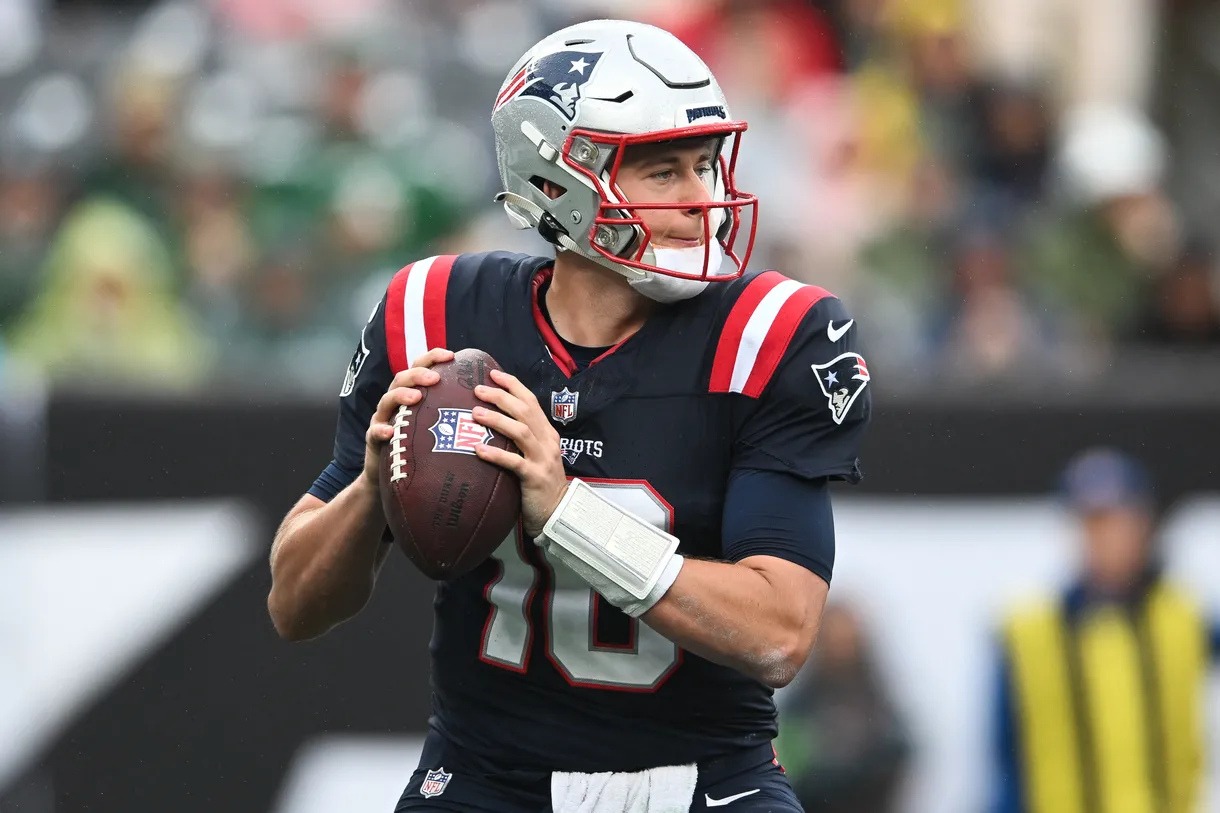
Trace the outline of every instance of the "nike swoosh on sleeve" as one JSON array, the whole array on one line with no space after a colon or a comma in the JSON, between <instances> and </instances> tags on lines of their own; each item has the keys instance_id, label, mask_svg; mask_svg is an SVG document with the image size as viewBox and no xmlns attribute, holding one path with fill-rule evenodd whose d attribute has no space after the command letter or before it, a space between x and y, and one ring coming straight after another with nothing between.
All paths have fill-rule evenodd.
<instances>
[{"instance_id":1,"label":"nike swoosh on sleeve","mask_svg":"<svg viewBox=\"0 0 1220 813\"><path fill-rule=\"evenodd\" d=\"M831 342L837 342L854 324L854 319L846 321L848 322L837 329L833 321L828 323L827 332L827 336Z\"/></svg>"}]
</instances>

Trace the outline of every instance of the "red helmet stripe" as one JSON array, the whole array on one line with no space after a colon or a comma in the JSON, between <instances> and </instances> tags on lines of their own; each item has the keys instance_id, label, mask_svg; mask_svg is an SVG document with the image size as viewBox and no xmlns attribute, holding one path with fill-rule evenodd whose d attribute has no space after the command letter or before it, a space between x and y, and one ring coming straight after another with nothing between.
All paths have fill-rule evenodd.
<instances>
[{"instance_id":1,"label":"red helmet stripe","mask_svg":"<svg viewBox=\"0 0 1220 813\"><path fill-rule=\"evenodd\" d=\"M504 89L497 97L492 109L498 108L514 96L521 90L524 85L526 75L528 68L528 62L506 85Z\"/></svg>"}]
</instances>

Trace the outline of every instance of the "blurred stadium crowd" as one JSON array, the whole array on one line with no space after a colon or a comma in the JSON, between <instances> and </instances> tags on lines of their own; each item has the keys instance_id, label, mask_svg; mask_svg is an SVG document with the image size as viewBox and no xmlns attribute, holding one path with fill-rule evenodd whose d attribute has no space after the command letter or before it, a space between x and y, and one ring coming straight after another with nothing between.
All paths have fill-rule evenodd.
<instances>
[{"instance_id":1,"label":"blurred stadium crowd","mask_svg":"<svg viewBox=\"0 0 1220 813\"><path fill-rule=\"evenodd\" d=\"M1123 359L1152 358L1189 368L1220 356L1220 291L1212 224L1220 206L1220 103L1220 11L1204 0L637 0L160 0L151 4L9 0L0 9L0 380L72 381L107 388L271 387L323 393L337 389L355 337L393 270L422 255L488 248L542 248L536 237L513 232L490 200L497 186L488 121L490 103L508 67L536 38L579 17L626 16L663 24L695 48L719 75L737 116L747 120L740 185L763 196L757 262L834 290L864 317L871 365L896 389L1023 387L1109 376ZM1187 376L1163 371L1166 386Z\"/></svg>"}]
</instances>

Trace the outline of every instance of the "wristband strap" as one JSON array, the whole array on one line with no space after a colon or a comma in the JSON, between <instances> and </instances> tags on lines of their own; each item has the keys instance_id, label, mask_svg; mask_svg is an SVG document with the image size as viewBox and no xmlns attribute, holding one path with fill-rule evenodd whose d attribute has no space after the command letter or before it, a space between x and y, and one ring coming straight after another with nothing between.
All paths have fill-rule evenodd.
<instances>
[{"instance_id":1,"label":"wristband strap","mask_svg":"<svg viewBox=\"0 0 1220 813\"><path fill-rule=\"evenodd\" d=\"M676 553L678 539L648 523L601 496L578 478L570 483L560 503L535 541L552 555L577 573L610 602L634 617L644 613L658 601L675 581L684 559Z\"/></svg>"}]
</instances>

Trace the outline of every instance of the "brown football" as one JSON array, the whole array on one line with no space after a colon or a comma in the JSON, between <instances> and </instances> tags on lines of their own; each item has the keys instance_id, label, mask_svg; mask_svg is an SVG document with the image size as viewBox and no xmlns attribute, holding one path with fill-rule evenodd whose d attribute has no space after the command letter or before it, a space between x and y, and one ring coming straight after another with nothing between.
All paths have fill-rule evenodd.
<instances>
[{"instance_id":1,"label":"brown football","mask_svg":"<svg viewBox=\"0 0 1220 813\"><path fill-rule=\"evenodd\" d=\"M393 420L394 435L382 452L380 479L382 505L390 530L409 559L428 577L438 580L457 578L483 562L509 536L520 515L521 485L515 474L478 458L473 449L481 443L515 451L515 445L508 439L473 421L471 410L478 405L494 408L475 397L473 390L477 384L495 385L488 376L491 369L501 369L491 356L479 349L457 351L454 360L432 367L441 376L438 384L422 388L423 400L411 407L400 406Z\"/></svg>"}]
</instances>

